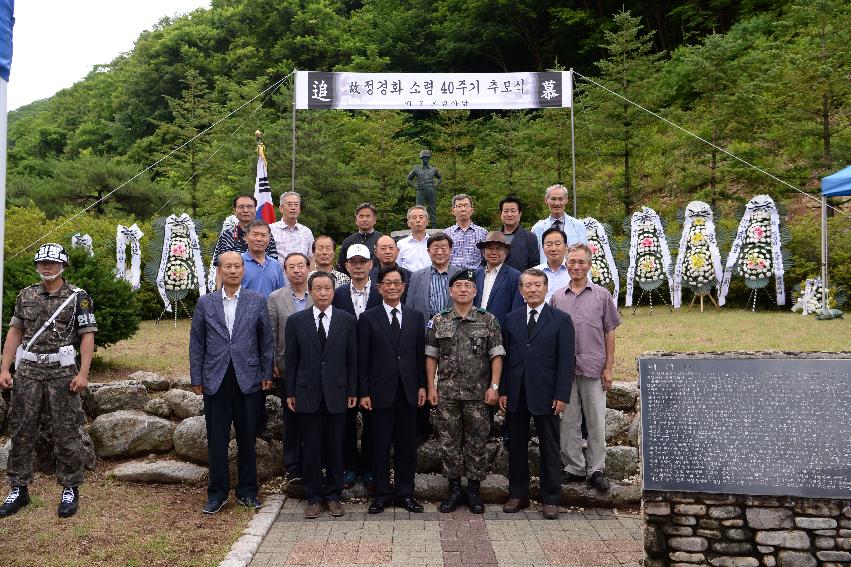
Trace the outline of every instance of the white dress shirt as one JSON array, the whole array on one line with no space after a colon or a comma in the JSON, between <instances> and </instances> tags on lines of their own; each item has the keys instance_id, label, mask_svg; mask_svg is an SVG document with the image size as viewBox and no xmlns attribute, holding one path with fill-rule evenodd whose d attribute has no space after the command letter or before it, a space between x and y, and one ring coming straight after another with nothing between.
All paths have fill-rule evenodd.
<instances>
[{"instance_id":1,"label":"white dress shirt","mask_svg":"<svg viewBox=\"0 0 851 567\"><path fill-rule=\"evenodd\" d=\"M234 323L237 305L241 288L241 285L235 292L232 297L229 298L224 287L222 287L222 296L225 321L230 337L232 337Z\"/></svg>"},{"instance_id":2,"label":"white dress shirt","mask_svg":"<svg viewBox=\"0 0 851 567\"><path fill-rule=\"evenodd\" d=\"M484 278L482 295L481 308L486 309L488 304L490 294L496 278L501 268L505 264L501 264L492 270L485 267L485 271Z\"/></svg>"},{"instance_id":3,"label":"white dress shirt","mask_svg":"<svg viewBox=\"0 0 851 567\"><path fill-rule=\"evenodd\" d=\"M361 314L365 311L368 302L371 285L369 278L364 287L363 291L358 291L355 287L354 282L351 282L350 289L351 297L355 312L356 318L359 318Z\"/></svg>"},{"instance_id":4,"label":"white dress shirt","mask_svg":"<svg viewBox=\"0 0 851 567\"><path fill-rule=\"evenodd\" d=\"M392 307L385 302L382 303L382 304L386 313L387 319L388 319L388 323L392 323L392 316L391 311L396 308L396 316L398 321L401 329L402 319L402 306L401 301L397 307Z\"/></svg>"},{"instance_id":5,"label":"white dress shirt","mask_svg":"<svg viewBox=\"0 0 851 567\"><path fill-rule=\"evenodd\" d=\"M428 234L425 234L421 240L417 240L411 235L400 240L397 244L399 251L397 260L397 264L413 272L431 266L431 261L427 247Z\"/></svg>"},{"instance_id":6,"label":"white dress shirt","mask_svg":"<svg viewBox=\"0 0 851 567\"><path fill-rule=\"evenodd\" d=\"M321 323L325 329L325 333L326 337L328 337L332 315L332 307L333 306L329 305L324 312L325 315ZM316 328L318 334L320 322L319 313L324 313L315 306L312 307L313 316Z\"/></svg>"}]
</instances>

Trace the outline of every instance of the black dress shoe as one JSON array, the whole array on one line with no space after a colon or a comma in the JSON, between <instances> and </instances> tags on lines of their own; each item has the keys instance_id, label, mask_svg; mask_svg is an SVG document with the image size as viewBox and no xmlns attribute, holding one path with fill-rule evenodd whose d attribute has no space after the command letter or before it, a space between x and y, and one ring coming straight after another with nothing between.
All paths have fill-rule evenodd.
<instances>
[{"instance_id":1,"label":"black dress shoe","mask_svg":"<svg viewBox=\"0 0 851 567\"><path fill-rule=\"evenodd\" d=\"M220 511L227 502L228 498L222 499L209 498L203 509L203 513L208 514L214 514Z\"/></svg>"},{"instance_id":2,"label":"black dress shoe","mask_svg":"<svg viewBox=\"0 0 851 567\"><path fill-rule=\"evenodd\" d=\"M586 477L582 475L577 475L567 471L563 471L561 480L563 485L564 484L582 482L586 480Z\"/></svg>"},{"instance_id":3,"label":"black dress shoe","mask_svg":"<svg viewBox=\"0 0 851 567\"><path fill-rule=\"evenodd\" d=\"M263 506L260 501L256 496L248 496L246 497L238 497L237 500L238 503L247 508L254 509L254 510L259 509Z\"/></svg>"},{"instance_id":4,"label":"black dress shoe","mask_svg":"<svg viewBox=\"0 0 851 567\"><path fill-rule=\"evenodd\" d=\"M422 513L424 509L423 505L414 498L410 496L406 496L408 497L397 498L394 503L396 507L400 507L412 513Z\"/></svg>"},{"instance_id":5,"label":"black dress shoe","mask_svg":"<svg viewBox=\"0 0 851 567\"><path fill-rule=\"evenodd\" d=\"M30 499L27 486L13 486L4 503L0 507L0 518L10 516L16 513L22 508L30 504Z\"/></svg>"},{"instance_id":6,"label":"black dress shoe","mask_svg":"<svg viewBox=\"0 0 851 567\"><path fill-rule=\"evenodd\" d=\"M78 487L65 487L63 490L58 508L58 516L61 518L67 518L72 516L78 511L79 495Z\"/></svg>"},{"instance_id":7,"label":"black dress shoe","mask_svg":"<svg viewBox=\"0 0 851 567\"><path fill-rule=\"evenodd\" d=\"M592 487L601 492L609 491L610 486L610 482L604 475L601 471L595 471L591 476L588 482Z\"/></svg>"},{"instance_id":8,"label":"black dress shoe","mask_svg":"<svg viewBox=\"0 0 851 567\"><path fill-rule=\"evenodd\" d=\"M386 503L382 500L376 499L371 502L368 508L368 514L379 514L383 512L386 507Z\"/></svg>"}]
</instances>

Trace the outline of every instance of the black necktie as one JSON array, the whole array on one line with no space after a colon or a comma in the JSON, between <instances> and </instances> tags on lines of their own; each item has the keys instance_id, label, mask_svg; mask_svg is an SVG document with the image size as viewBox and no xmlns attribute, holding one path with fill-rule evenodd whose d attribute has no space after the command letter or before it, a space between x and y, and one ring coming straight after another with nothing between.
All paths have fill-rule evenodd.
<instances>
[{"instance_id":1,"label":"black necktie","mask_svg":"<svg viewBox=\"0 0 851 567\"><path fill-rule=\"evenodd\" d=\"M325 316L325 312L320 312L318 318L319 322L318 323L318 336L321 347L324 351L327 340L327 336L326 333L325 328L322 321Z\"/></svg>"},{"instance_id":2,"label":"black necktie","mask_svg":"<svg viewBox=\"0 0 851 567\"><path fill-rule=\"evenodd\" d=\"M537 312L534 308L530 310L529 318L527 326L528 333L528 337L531 337L533 335L535 328L537 324L536 317Z\"/></svg>"},{"instance_id":3,"label":"black necktie","mask_svg":"<svg viewBox=\"0 0 851 567\"><path fill-rule=\"evenodd\" d=\"M397 317L398 309L394 308L391 311L390 334L395 344L398 344L401 332L400 323Z\"/></svg>"},{"instance_id":4,"label":"black necktie","mask_svg":"<svg viewBox=\"0 0 851 567\"><path fill-rule=\"evenodd\" d=\"M552 227L559 229L563 228L561 226L562 222L561 219L557 219L553 222Z\"/></svg>"}]
</instances>

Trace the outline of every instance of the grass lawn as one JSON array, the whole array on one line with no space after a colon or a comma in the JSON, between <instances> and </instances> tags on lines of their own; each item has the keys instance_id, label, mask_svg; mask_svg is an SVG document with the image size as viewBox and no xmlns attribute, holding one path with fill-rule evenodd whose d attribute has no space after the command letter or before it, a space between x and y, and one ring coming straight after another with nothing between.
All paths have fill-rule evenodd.
<instances>
[{"instance_id":1,"label":"grass lawn","mask_svg":"<svg viewBox=\"0 0 851 567\"><path fill-rule=\"evenodd\" d=\"M95 565L101 567L202 567L218 565L245 528L253 512L231 503L215 516L206 516L200 511L206 499L206 485L180 486L138 485L121 483L108 477L107 473L115 464L101 461L97 471L86 473L86 482L81 488L80 510L71 519L60 519L55 515L61 490L53 477L38 475L30 488L31 504L13 516L0 521L0 540L4 541L0 563L5 567L78 567Z\"/></svg>"},{"instance_id":2,"label":"grass lawn","mask_svg":"<svg viewBox=\"0 0 851 567\"><path fill-rule=\"evenodd\" d=\"M663 306L655 308L652 317L648 308L641 307L634 316L630 307L622 311L623 323L617 333L615 379L620 380L636 380L636 356L649 351L670 351L693 352L763 350L802 351L851 351L851 318L828 321L820 321L787 311L754 313L748 310L708 307L702 315L698 309L682 309L672 312ZM172 321L163 321L158 325L145 320L136 336L97 353L107 367L92 374L92 381L108 381L124 378L130 371L149 370L168 376L188 375L188 351L189 321L180 319L175 327Z\"/></svg>"}]
</instances>

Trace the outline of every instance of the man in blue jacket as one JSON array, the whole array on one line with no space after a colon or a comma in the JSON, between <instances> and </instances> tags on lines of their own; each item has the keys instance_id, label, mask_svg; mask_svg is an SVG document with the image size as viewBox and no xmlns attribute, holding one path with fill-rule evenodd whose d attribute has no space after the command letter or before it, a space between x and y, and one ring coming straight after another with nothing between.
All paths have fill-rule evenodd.
<instances>
[{"instance_id":1,"label":"man in blue jacket","mask_svg":"<svg viewBox=\"0 0 851 567\"><path fill-rule=\"evenodd\" d=\"M506 353L503 375L500 385L500 408L506 412L511 431L509 442L509 499L502 510L507 513L517 512L529 506L529 479L528 447L530 415L534 420L540 443L540 489L544 519L557 519L560 496L561 467L559 438L560 416L569 402L575 363L575 334L570 316L544 303L548 282L547 275L535 268L524 271L521 277L521 291L528 305L508 314L503 332L503 342Z\"/></svg>"},{"instance_id":2,"label":"man in blue jacket","mask_svg":"<svg viewBox=\"0 0 851 567\"><path fill-rule=\"evenodd\" d=\"M219 257L219 273L222 278L222 290L202 296L198 301L192 321L190 340L190 373L193 392L203 395L208 444L209 465L208 500L203 510L207 514L217 513L227 501L230 487L229 482L228 448L231 423L236 431L238 480L236 495L238 503L253 509L259 508L255 445L256 433L264 407L263 390L272 389L272 365L275 345L266 300L258 293L241 287L244 265L242 256L236 252L224 252Z\"/></svg>"}]
</instances>

